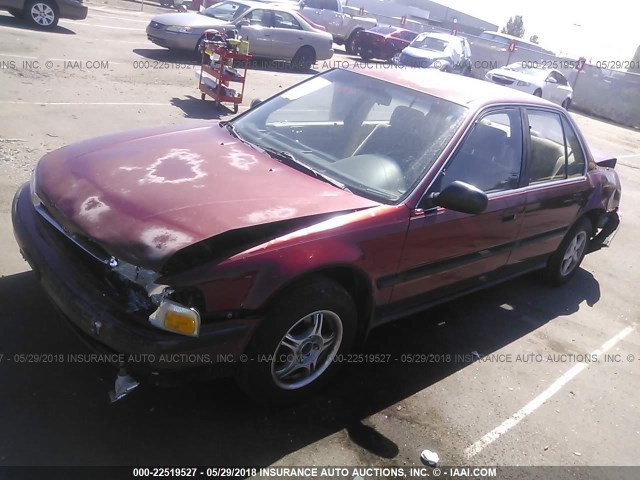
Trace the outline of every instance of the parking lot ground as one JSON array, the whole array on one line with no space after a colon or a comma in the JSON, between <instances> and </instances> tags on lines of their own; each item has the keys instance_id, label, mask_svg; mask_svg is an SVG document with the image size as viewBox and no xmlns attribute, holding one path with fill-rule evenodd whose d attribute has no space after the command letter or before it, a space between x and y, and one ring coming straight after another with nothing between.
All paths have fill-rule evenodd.
<instances>
[{"instance_id":1,"label":"parking lot ground","mask_svg":"<svg viewBox=\"0 0 640 480\"><path fill-rule=\"evenodd\" d=\"M149 126L200 122L231 117L198 98L195 60L188 55L174 55L147 42L144 29L152 13L123 11L110 7L91 8L86 22L61 21L58 31L45 33L26 28L13 18L0 12L0 283L0 420L0 465L420 465L419 454L425 448L438 452L443 465L638 465L640 437L640 334L639 270L640 132L574 114L591 146L621 156L617 168L623 183L623 224L611 248L589 255L571 284L551 290L529 275L373 331L364 352L387 354L389 362L352 363L328 391L292 408L270 408L252 404L229 379L166 390L142 386L121 402L110 404L106 393L114 386L115 370L104 364L29 360L24 355L89 353L53 310L13 240L10 216L11 197L41 156L52 149L93 136ZM252 98L264 98L309 76L262 64L249 72L244 110ZM597 350L602 353L595 362L581 368L579 359ZM352 57L337 55L333 60L353 61Z\"/></svg>"}]
</instances>

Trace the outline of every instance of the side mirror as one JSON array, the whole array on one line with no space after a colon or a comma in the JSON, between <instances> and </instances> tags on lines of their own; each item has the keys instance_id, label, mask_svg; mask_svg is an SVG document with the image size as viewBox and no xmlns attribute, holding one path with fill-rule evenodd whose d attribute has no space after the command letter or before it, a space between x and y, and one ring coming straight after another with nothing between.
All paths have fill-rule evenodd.
<instances>
[{"instance_id":1,"label":"side mirror","mask_svg":"<svg viewBox=\"0 0 640 480\"><path fill-rule=\"evenodd\" d=\"M236 23L236 27L239 29L241 29L243 27L247 27L250 25L250 21L246 19L243 19Z\"/></svg>"},{"instance_id":2,"label":"side mirror","mask_svg":"<svg viewBox=\"0 0 640 480\"><path fill-rule=\"evenodd\" d=\"M486 194L477 188L469 184L459 181L454 181L439 193L434 194L431 198L432 204L446 208L455 211L471 214L480 214L485 210L488 204L488 198Z\"/></svg>"},{"instance_id":3,"label":"side mirror","mask_svg":"<svg viewBox=\"0 0 640 480\"><path fill-rule=\"evenodd\" d=\"M546 80L547 83L556 84L558 83L556 79L552 77L548 77Z\"/></svg>"},{"instance_id":4,"label":"side mirror","mask_svg":"<svg viewBox=\"0 0 640 480\"><path fill-rule=\"evenodd\" d=\"M250 103L250 108L252 109L256 107L262 103L262 101L263 100L255 98L257 99L253 99Z\"/></svg>"}]
</instances>

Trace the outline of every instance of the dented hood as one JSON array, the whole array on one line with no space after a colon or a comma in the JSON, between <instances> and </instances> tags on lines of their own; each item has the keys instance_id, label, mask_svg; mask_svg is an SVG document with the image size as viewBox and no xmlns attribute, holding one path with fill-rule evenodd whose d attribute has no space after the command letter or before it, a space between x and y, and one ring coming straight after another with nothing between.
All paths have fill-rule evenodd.
<instances>
[{"instance_id":1,"label":"dented hood","mask_svg":"<svg viewBox=\"0 0 640 480\"><path fill-rule=\"evenodd\" d=\"M35 180L37 194L50 213L69 233L96 243L111 255L139 266L157 270L178 250L230 230L248 228L267 223L371 207L377 203L342 190L281 163L232 137L227 131L216 124L209 123L200 127L162 128L148 131L127 133L91 140L60 149L44 156L37 167Z\"/></svg>"}]
</instances>

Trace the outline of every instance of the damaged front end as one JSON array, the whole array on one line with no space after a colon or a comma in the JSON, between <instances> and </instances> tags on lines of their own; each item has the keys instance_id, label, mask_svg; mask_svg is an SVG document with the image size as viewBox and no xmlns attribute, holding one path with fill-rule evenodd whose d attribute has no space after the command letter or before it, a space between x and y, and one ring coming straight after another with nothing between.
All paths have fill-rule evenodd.
<instances>
[{"instance_id":1,"label":"damaged front end","mask_svg":"<svg viewBox=\"0 0 640 480\"><path fill-rule=\"evenodd\" d=\"M89 240L70 233L61 226L38 196L32 178L31 187L31 199L36 212L60 233L95 260L110 270L105 272L105 281L127 297L127 310L134 312L143 312L153 310L147 317L150 324L163 330L183 335L198 336L200 331L201 323L201 314L195 307L180 304L170 297L176 292L170 286L156 283L161 274L156 272L133 265L109 255L99 246ZM131 284L135 285L139 288L131 288Z\"/></svg>"}]
</instances>

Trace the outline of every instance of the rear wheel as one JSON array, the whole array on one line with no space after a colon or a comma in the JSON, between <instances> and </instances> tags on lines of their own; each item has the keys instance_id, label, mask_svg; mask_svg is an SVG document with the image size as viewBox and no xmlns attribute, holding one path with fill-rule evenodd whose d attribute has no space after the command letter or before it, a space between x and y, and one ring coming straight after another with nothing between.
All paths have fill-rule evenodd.
<instances>
[{"instance_id":1,"label":"rear wheel","mask_svg":"<svg viewBox=\"0 0 640 480\"><path fill-rule=\"evenodd\" d=\"M311 47L305 46L300 48L293 58L291 62L292 67L297 70L303 70L301 71L309 70L315 62L316 58L314 50Z\"/></svg>"},{"instance_id":2,"label":"rear wheel","mask_svg":"<svg viewBox=\"0 0 640 480\"><path fill-rule=\"evenodd\" d=\"M357 39L358 32L362 31L363 30L359 29L353 32L345 42L345 50L347 54L357 54L358 52Z\"/></svg>"},{"instance_id":3,"label":"rear wheel","mask_svg":"<svg viewBox=\"0 0 640 480\"><path fill-rule=\"evenodd\" d=\"M551 256L543 273L543 279L549 284L553 286L558 286L566 283L574 275L581 263L587 251L591 237L593 233L593 225L588 219L582 218L571 228L554 254Z\"/></svg>"},{"instance_id":4,"label":"rear wheel","mask_svg":"<svg viewBox=\"0 0 640 480\"><path fill-rule=\"evenodd\" d=\"M58 24L59 16L55 3L51 0L32 0L27 5L25 10L27 13L26 18L33 24L42 28L53 28Z\"/></svg>"},{"instance_id":5,"label":"rear wheel","mask_svg":"<svg viewBox=\"0 0 640 480\"><path fill-rule=\"evenodd\" d=\"M239 384L256 400L277 403L288 403L299 400L326 384L338 371L341 365L341 356L349 352L353 344L356 331L357 314L353 299L342 286L326 278L318 277L295 287L285 294L269 310L263 324L256 333L246 352L248 361L243 364L238 377Z\"/></svg>"},{"instance_id":6,"label":"rear wheel","mask_svg":"<svg viewBox=\"0 0 640 480\"><path fill-rule=\"evenodd\" d=\"M572 99L568 98L563 101L562 106L566 111L569 111L571 104L571 100Z\"/></svg>"}]
</instances>

